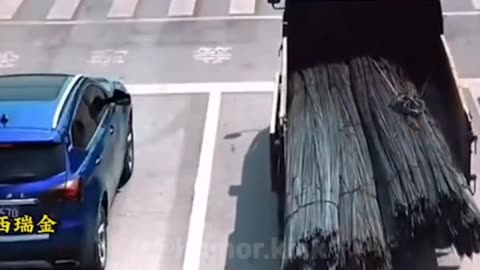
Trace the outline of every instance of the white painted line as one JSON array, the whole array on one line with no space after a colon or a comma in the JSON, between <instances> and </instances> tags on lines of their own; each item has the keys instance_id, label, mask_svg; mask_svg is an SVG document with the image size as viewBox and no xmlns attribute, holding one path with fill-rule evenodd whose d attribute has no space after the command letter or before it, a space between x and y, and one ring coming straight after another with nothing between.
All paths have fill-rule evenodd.
<instances>
[{"instance_id":1,"label":"white painted line","mask_svg":"<svg viewBox=\"0 0 480 270\"><path fill-rule=\"evenodd\" d=\"M475 9L480 9L480 0L472 0L472 3Z\"/></svg>"},{"instance_id":2,"label":"white painted line","mask_svg":"<svg viewBox=\"0 0 480 270\"><path fill-rule=\"evenodd\" d=\"M99 25L108 24L114 24L137 23L163 23L186 22L199 22L222 21L240 21L263 20L272 20L276 21L282 19L282 16L278 15L252 16L247 15L242 16L216 16L194 17L150 18L130 18L126 19L94 20L83 20L61 21L30 21L26 20L14 21L0 21L0 25L82 25L101 24Z\"/></svg>"},{"instance_id":3,"label":"white painted line","mask_svg":"<svg viewBox=\"0 0 480 270\"><path fill-rule=\"evenodd\" d=\"M54 4L51 8L47 16L47 19L52 20L67 20L72 19L81 1L82 0L55 0Z\"/></svg>"},{"instance_id":4,"label":"white painted line","mask_svg":"<svg viewBox=\"0 0 480 270\"><path fill-rule=\"evenodd\" d=\"M462 86L462 84L473 85L477 85L478 87L478 91L480 91L480 78L460 78L459 81Z\"/></svg>"},{"instance_id":5,"label":"white painted line","mask_svg":"<svg viewBox=\"0 0 480 270\"><path fill-rule=\"evenodd\" d=\"M27 20L8 20L2 21L1 9L6 7L4 6L0 6L0 25L80 25L103 24L114 24L137 23L163 23L186 22L199 22L222 21L240 21L263 20L282 20L282 15L269 15L259 16L255 15L219 16L192 17L150 18L137 18L113 19L107 20L103 19L60 21ZM451 16L475 16L480 15L480 11L466 11L462 12L445 12L442 14L446 17ZM1 1L21 1L19 0L0 0ZM11 19L9 17L5 19Z\"/></svg>"},{"instance_id":6,"label":"white painted line","mask_svg":"<svg viewBox=\"0 0 480 270\"><path fill-rule=\"evenodd\" d=\"M20 6L22 4L23 0L0 0L0 19L5 20L7 20L12 19L15 14Z\"/></svg>"},{"instance_id":7,"label":"white painted line","mask_svg":"<svg viewBox=\"0 0 480 270\"><path fill-rule=\"evenodd\" d=\"M195 8L196 0L171 0L169 8L168 15L169 17L176 16L193 16Z\"/></svg>"},{"instance_id":8,"label":"white painted line","mask_svg":"<svg viewBox=\"0 0 480 270\"><path fill-rule=\"evenodd\" d=\"M275 83L274 81L263 81L258 82L224 82L202 83L189 83L167 84L127 84L126 87L129 92L133 95L144 95L167 94L201 94L222 92L223 93L268 93L274 91Z\"/></svg>"},{"instance_id":9,"label":"white painted line","mask_svg":"<svg viewBox=\"0 0 480 270\"><path fill-rule=\"evenodd\" d=\"M183 270L199 270L200 266L201 254L204 230L205 226L212 171L214 156L217 131L220 114L222 94L219 92L210 92L205 122L204 129L197 175L195 182L193 203L190 217L188 234L187 239L183 264Z\"/></svg>"},{"instance_id":10,"label":"white painted line","mask_svg":"<svg viewBox=\"0 0 480 270\"><path fill-rule=\"evenodd\" d=\"M454 12L443 12L444 17L455 16L476 16L480 15L480 11L456 11Z\"/></svg>"},{"instance_id":11,"label":"white painted line","mask_svg":"<svg viewBox=\"0 0 480 270\"><path fill-rule=\"evenodd\" d=\"M138 0L114 0L112 5L107 16L109 18L124 18L133 17L138 3Z\"/></svg>"},{"instance_id":12,"label":"white painted line","mask_svg":"<svg viewBox=\"0 0 480 270\"><path fill-rule=\"evenodd\" d=\"M229 14L237 14L235 15L242 14L254 14L255 12L255 8L256 0L230 0L230 5Z\"/></svg>"}]
</instances>

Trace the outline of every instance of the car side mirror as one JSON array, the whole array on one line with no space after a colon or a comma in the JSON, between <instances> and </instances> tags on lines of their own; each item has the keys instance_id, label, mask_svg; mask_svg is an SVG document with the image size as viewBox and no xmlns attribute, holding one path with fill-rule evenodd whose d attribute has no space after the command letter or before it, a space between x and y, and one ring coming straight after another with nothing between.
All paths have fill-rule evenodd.
<instances>
[{"instance_id":1,"label":"car side mirror","mask_svg":"<svg viewBox=\"0 0 480 270\"><path fill-rule=\"evenodd\" d=\"M131 104L131 95L121 90L115 89L111 98L109 98L109 102L112 102L118 105L123 106L127 106Z\"/></svg>"}]
</instances>

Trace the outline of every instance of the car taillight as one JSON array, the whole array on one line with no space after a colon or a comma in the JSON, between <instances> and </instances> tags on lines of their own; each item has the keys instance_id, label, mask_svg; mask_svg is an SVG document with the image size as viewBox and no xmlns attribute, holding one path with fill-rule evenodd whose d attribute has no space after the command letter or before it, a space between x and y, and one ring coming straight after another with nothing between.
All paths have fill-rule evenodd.
<instances>
[{"instance_id":1,"label":"car taillight","mask_svg":"<svg viewBox=\"0 0 480 270\"><path fill-rule=\"evenodd\" d=\"M66 182L63 189L60 189L61 193L65 199L76 200L81 200L82 196L82 182L80 178L72 180L70 180Z\"/></svg>"},{"instance_id":2,"label":"car taillight","mask_svg":"<svg viewBox=\"0 0 480 270\"><path fill-rule=\"evenodd\" d=\"M82 182L80 178L76 178L78 179L73 179L59 185L55 187L50 191L41 198L49 201L65 200L74 201L80 201L82 198Z\"/></svg>"},{"instance_id":3,"label":"car taillight","mask_svg":"<svg viewBox=\"0 0 480 270\"><path fill-rule=\"evenodd\" d=\"M2 144L1 143L0 148L12 148L15 146L11 144Z\"/></svg>"}]
</instances>

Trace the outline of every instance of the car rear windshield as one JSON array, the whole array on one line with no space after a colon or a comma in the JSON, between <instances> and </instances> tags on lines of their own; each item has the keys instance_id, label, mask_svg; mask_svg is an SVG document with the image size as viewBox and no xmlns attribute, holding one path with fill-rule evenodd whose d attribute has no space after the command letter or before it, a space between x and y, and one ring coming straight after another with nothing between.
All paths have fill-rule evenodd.
<instances>
[{"instance_id":1,"label":"car rear windshield","mask_svg":"<svg viewBox=\"0 0 480 270\"><path fill-rule=\"evenodd\" d=\"M44 101L53 100L57 98L69 76L59 75L19 75L17 76L8 76L0 77L0 101Z\"/></svg>"},{"instance_id":2,"label":"car rear windshield","mask_svg":"<svg viewBox=\"0 0 480 270\"><path fill-rule=\"evenodd\" d=\"M0 184L8 184L23 183L46 179L50 177L65 171L66 165L66 161L64 147L62 144L35 144L13 145L0 144Z\"/></svg>"}]
</instances>

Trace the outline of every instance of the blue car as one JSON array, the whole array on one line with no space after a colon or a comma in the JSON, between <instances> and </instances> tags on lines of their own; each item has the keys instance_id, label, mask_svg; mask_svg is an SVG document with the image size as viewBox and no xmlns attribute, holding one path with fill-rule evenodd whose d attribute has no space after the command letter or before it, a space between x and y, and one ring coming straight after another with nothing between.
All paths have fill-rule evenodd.
<instances>
[{"instance_id":1,"label":"blue car","mask_svg":"<svg viewBox=\"0 0 480 270\"><path fill-rule=\"evenodd\" d=\"M107 230L109 211L116 193L131 177L134 166L134 136L132 127L133 115L130 95L122 83L102 78L65 74L15 74L0 76L0 266L18 264L59 266L93 270L105 269L107 261Z\"/></svg>"}]
</instances>

